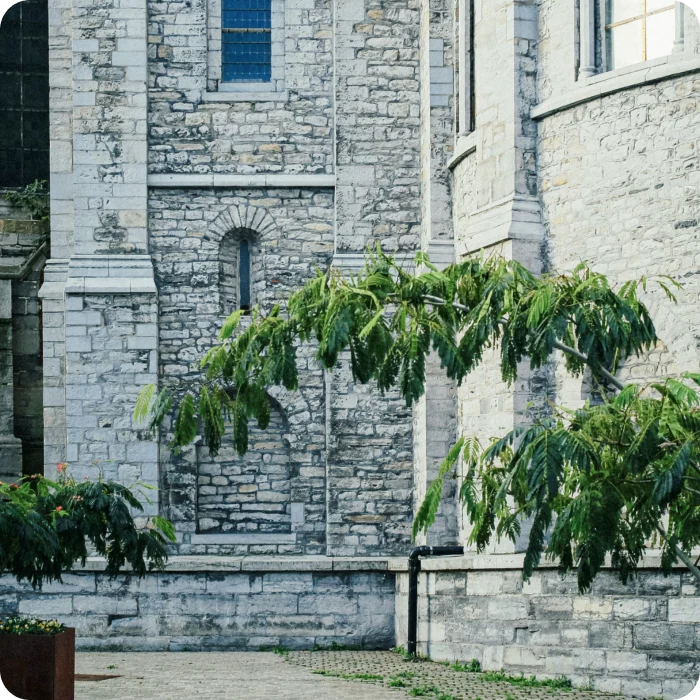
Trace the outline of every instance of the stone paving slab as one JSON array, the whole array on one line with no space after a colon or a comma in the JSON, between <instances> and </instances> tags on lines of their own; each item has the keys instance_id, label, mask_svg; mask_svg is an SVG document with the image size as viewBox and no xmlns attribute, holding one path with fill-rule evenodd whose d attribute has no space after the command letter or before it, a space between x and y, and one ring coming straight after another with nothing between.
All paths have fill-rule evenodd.
<instances>
[{"instance_id":1,"label":"stone paving slab","mask_svg":"<svg viewBox=\"0 0 700 700\"><path fill-rule=\"evenodd\" d=\"M481 681L478 674L458 672L441 664L426 662L410 662L391 652L339 651L291 652L283 655L265 652L193 653L78 653L76 659L76 673L96 676L120 675L110 680L80 682L76 684L76 700L171 700L197 697L215 700L309 700L317 698L331 698L335 700L402 700L408 697L427 697L438 700L549 700L554 697L569 700L625 700L621 697L580 690L565 691L549 688L521 688L506 683Z\"/></svg>"},{"instance_id":2,"label":"stone paving slab","mask_svg":"<svg viewBox=\"0 0 700 700\"><path fill-rule=\"evenodd\" d=\"M335 700L401 700L397 692L379 685L352 682L315 675L306 667L285 662L283 657L270 653L242 652L212 653L77 653L76 658L76 672L80 674L106 675L119 674L120 678L108 680L76 683L75 700L188 700L194 697L211 700L309 700L320 698L331 698Z\"/></svg>"}]
</instances>

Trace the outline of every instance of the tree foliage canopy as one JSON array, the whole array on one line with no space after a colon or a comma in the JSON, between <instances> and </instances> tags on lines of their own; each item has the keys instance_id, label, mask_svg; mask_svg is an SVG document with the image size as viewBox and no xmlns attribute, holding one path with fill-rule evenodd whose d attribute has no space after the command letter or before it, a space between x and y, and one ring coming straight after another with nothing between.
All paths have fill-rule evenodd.
<instances>
[{"instance_id":1,"label":"tree foliage canopy","mask_svg":"<svg viewBox=\"0 0 700 700\"><path fill-rule=\"evenodd\" d=\"M463 456L466 469L461 496L473 528L470 541L483 551L494 537L517 538L523 518L533 519L524 575L530 575L545 552L566 570L577 568L580 588L587 589L608 555L626 578L645 552L645 542L656 533L664 540L664 568L698 544L700 533L700 502L693 483L698 476L697 431L698 393L675 379L646 388L624 387L614 375L622 359L648 351L659 341L652 321L638 294L648 284L644 278L614 288L604 276L581 264L571 272L536 276L516 262L497 257L474 257L439 271L422 252L415 258L419 273L408 271L379 250L368 255L361 274L345 276L334 268L319 274L291 297L286 314L277 305L266 315L255 309L247 323L241 324L242 312L233 313L224 324L217 342L202 360L203 379L180 399L174 423L173 448L178 449L194 441L201 427L211 452L217 454L228 422L232 427L235 448L242 454L247 450L249 421L254 418L263 430L269 423L268 389L279 386L291 391L298 389L297 346L313 342L320 366L331 370L347 352L355 382L376 382L380 391L398 390L410 406L425 393L427 355L435 351L447 376L459 383L483 361L486 350L498 349L503 382L511 384L526 360L532 370L545 366L555 351L562 351L567 371L579 376L587 366L605 399L601 406L589 404L574 412L554 408L530 426L500 437L484 450L474 438L460 440L448 454L419 511L413 533L431 526L437 512L443 481ZM157 427L172 409L173 397L150 386L140 396L135 415ZM673 281L661 278L658 283L672 299ZM667 515L670 519L668 533L660 525Z\"/></svg>"},{"instance_id":2,"label":"tree foliage canopy","mask_svg":"<svg viewBox=\"0 0 700 700\"><path fill-rule=\"evenodd\" d=\"M38 475L24 478L16 484L0 483L0 570L14 575L20 582L25 580L37 588L46 582L57 581L78 562L85 564L90 544L95 553L106 558L108 575L116 575L127 563L135 575L141 577L150 570L162 568L167 560L166 545L175 539L172 524L160 517L150 518L144 527L139 527L131 512L143 511L143 505L132 489L117 483L98 481L77 482L65 474L65 465L59 465L61 475L57 483Z\"/></svg>"}]
</instances>

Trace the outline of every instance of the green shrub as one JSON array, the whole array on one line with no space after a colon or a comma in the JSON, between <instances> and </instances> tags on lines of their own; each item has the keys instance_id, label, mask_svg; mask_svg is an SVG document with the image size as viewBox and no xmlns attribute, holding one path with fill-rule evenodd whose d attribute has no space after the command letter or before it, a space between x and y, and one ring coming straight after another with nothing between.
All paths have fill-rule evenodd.
<instances>
[{"instance_id":1,"label":"green shrub","mask_svg":"<svg viewBox=\"0 0 700 700\"><path fill-rule=\"evenodd\" d=\"M140 578L151 570L163 568L167 559L166 544L176 540L171 522L159 517L150 517L142 524L135 520L133 513L143 511L142 499L148 501L146 493L147 485L137 484L131 487L103 480L77 482L66 474L67 465L59 464L59 480L51 481L39 475L22 478L16 483L0 483L0 570L14 575L19 582L28 581L35 588L40 588L44 582L60 581L63 573L72 569L77 562L85 564L88 554L88 543L92 552L105 557L107 574L115 577L127 563L133 574Z\"/></svg>"}]
</instances>

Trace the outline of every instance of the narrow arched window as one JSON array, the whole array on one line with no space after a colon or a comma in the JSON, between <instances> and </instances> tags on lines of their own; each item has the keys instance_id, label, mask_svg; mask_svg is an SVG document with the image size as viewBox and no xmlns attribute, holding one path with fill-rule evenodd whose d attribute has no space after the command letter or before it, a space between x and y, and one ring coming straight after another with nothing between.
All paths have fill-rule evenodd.
<instances>
[{"instance_id":1,"label":"narrow arched window","mask_svg":"<svg viewBox=\"0 0 700 700\"><path fill-rule=\"evenodd\" d=\"M231 230L221 241L219 252L219 290L223 316L225 317L238 310L249 311L255 303L254 296L254 289L255 279L253 273L254 263L256 256L256 244L257 236L254 231L244 228Z\"/></svg>"},{"instance_id":2,"label":"narrow arched window","mask_svg":"<svg viewBox=\"0 0 700 700\"><path fill-rule=\"evenodd\" d=\"M247 240L241 240L239 250L239 308L242 310L250 310L251 304L251 282L250 245Z\"/></svg>"}]
</instances>

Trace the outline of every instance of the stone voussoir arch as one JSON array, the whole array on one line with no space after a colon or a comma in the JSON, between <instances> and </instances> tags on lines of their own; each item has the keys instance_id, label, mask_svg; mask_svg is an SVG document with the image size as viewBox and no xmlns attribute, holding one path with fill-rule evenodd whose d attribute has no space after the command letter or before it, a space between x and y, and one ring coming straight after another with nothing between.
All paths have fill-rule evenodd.
<instances>
[{"instance_id":1,"label":"stone voussoir arch","mask_svg":"<svg viewBox=\"0 0 700 700\"><path fill-rule=\"evenodd\" d=\"M279 228L271 214L265 209L245 204L234 204L223 210L208 228L208 237L213 241L220 243L228 233L238 230L246 230L254 232L259 238Z\"/></svg>"}]
</instances>

